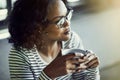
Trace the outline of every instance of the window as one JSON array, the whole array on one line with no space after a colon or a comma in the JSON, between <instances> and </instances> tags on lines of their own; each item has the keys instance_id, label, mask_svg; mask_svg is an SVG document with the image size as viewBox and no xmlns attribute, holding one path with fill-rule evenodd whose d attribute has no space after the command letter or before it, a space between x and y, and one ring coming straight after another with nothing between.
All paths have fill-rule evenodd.
<instances>
[{"instance_id":1,"label":"window","mask_svg":"<svg viewBox=\"0 0 120 80\"><path fill-rule=\"evenodd\" d=\"M66 0L69 6L74 7L75 7L79 6L84 5L85 1L86 0Z\"/></svg>"},{"instance_id":2,"label":"window","mask_svg":"<svg viewBox=\"0 0 120 80\"><path fill-rule=\"evenodd\" d=\"M17 0L0 0L0 40L3 39L8 38L10 36L8 32L6 19L11 10L11 9L13 5L13 3Z\"/></svg>"},{"instance_id":3,"label":"window","mask_svg":"<svg viewBox=\"0 0 120 80\"><path fill-rule=\"evenodd\" d=\"M6 0L0 0L0 21L5 20L6 19L8 10L7 9L7 4Z\"/></svg>"}]
</instances>

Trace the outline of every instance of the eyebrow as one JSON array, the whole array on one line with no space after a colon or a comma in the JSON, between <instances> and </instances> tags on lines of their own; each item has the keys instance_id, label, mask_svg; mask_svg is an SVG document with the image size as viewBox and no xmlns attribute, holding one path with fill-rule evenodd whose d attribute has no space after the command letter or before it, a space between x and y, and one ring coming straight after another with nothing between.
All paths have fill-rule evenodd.
<instances>
[{"instance_id":1,"label":"eyebrow","mask_svg":"<svg viewBox=\"0 0 120 80\"><path fill-rule=\"evenodd\" d=\"M63 16L57 16L52 19L50 20L56 20L54 19L65 17Z\"/></svg>"},{"instance_id":2,"label":"eyebrow","mask_svg":"<svg viewBox=\"0 0 120 80\"><path fill-rule=\"evenodd\" d=\"M53 20L57 18L61 18L66 16L68 14L68 10L67 8L67 12L65 16L57 16L50 20Z\"/></svg>"}]
</instances>

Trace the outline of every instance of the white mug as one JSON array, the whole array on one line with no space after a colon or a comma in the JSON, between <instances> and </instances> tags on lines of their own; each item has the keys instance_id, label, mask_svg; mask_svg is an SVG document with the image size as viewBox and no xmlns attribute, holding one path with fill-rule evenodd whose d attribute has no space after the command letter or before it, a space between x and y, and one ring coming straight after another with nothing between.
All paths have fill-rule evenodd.
<instances>
[{"instance_id":1,"label":"white mug","mask_svg":"<svg viewBox=\"0 0 120 80\"><path fill-rule=\"evenodd\" d=\"M88 53L89 53L91 52L87 50L77 49L73 49L75 48L71 49L62 49L62 55L66 55L71 53L75 53L76 57L78 55L84 56Z\"/></svg>"}]
</instances>

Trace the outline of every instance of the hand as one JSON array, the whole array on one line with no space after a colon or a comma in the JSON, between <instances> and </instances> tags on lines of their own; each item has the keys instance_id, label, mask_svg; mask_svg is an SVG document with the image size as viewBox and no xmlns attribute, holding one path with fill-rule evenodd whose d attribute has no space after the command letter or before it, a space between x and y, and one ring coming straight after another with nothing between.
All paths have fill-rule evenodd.
<instances>
[{"instance_id":1,"label":"hand","mask_svg":"<svg viewBox=\"0 0 120 80\"><path fill-rule=\"evenodd\" d=\"M99 65L99 61L98 57L94 54L93 53L89 53L83 58L88 60L84 63L88 68L94 68L98 66Z\"/></svg>"},{"instance_id":2,"label":"hand","mask_svg":"<svg viewBox=\"0 0 120 80\"><path fill-rule=\"evenodd\" d=\"M81 71L81 70L86 68L86 66L80 66L80 64L86 61L86 60L78 58L76 58L81 56L79 55L76 56L75 54L68 54L60 57L58 57L51 62L43 71L51 78L54 79L56 77L68 74L69 73L73 73L77 71L75 70L80 71ZM77 63L77 67L76 65Z\"/></svg>"}]
</instances>

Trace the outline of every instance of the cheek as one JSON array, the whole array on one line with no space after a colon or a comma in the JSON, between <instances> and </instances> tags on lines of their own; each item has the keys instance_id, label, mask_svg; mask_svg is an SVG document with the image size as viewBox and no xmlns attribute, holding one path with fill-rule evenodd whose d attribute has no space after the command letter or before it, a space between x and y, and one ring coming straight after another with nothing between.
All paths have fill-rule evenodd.
<instances>
[{"instance_id":1,"label":"cheek","mask_svg":"<svg viewBox=\"0 0 120 80\"><path fill-rule=\"evenodd\" d=\"M55 38L55 34L56 36L61 34L63 31L63 30L58 29L57 26L53 25L49 25L47 29L46 28L46 32L50 33L49 34L49 36L54 36Z\"/></svg>"},{"instance_id":2,"label":"cheek","mask_svg":"<svg viewBox=\"0 0 120 80\"><path fill-rule=\"evenodd\" d=\"M49 40L54 40L61 41L65 41L69 39L70 37L70 35L64 35L62 31L60 32L61 31L57 32L51 32L50 35L49 33L47 38L49 38Z\"/></svg>"},{"instance_id":3,"label":"cheek","mask_svg":"<svg viewBox=\"0 0 120 80\"><path fill-rule=\"evenodd\" d=\"M56 40L62 37L63 32L59 30L60 31L56 30L50 30L48 33L48 38Z\"/></svg>"},{"instance_id":4,"label":"cheek","mask_svg":"<svg viewBox=\"0 0 120 80\"><path fill-rule=\"evenodd\" d=\"M60 38L62 35L63 34L62 31L57 31L53 32L53 37L58 38Z\"/></svg>"},{"instance_id":5,"label":"cheek","mask_svg":"<svg viewBox=\"0 0 120 80\"><path fill-rule=\"evenodd\" d=\"M70 35L62 35L61 40L64 41L68 41L66 40L70 39Z\"/></svg>"},{"instance_id":6,"label":"cheek","mask_svg":"<svg viewBox=\"0 0 120 80\"><path fill-rule=\"evenodd\" d=\"M56 40L65 41L69 39L71 37L69 35L65 35L64 33L64 29L59 29L55 26L51 26L53 27L49 26L49 29L48 27L46 31L48 32L48 36L45 38L48 38L50 40Z\"/></svg>"}]
</instances>

